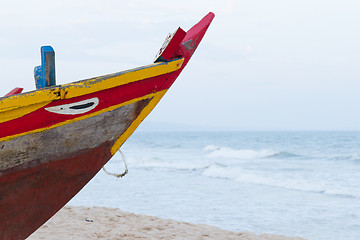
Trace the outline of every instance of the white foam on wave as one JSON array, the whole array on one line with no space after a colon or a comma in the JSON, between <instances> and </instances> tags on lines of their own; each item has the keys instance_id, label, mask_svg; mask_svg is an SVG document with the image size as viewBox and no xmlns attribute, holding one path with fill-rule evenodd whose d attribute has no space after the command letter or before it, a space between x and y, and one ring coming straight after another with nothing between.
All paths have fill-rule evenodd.
<instances>
[{"instance_id":1,"label":"white foam on wave","mask_svg":"<svg viewBox=\"0 0 360 240\"><path fill-rule=\"evenodd\" d=\"M129 158L128 163L129 167L142 168L154 169L175 170L186 170L191 171L196 170L203 169L209 166L209 162L196 162L182 161L176 160L170 161L166 161L162 159L158 158Z\"/></svg>"},{"instance_id":2,"label":"white foam on wave","mask_svg":"<svg viewBox=\"0 0 360 240\"><path fill-rule=\"evenodd\" d=\"M207 157L212 158L227 158L248 159L255 159L269 157L274 155L278 153L278 152L272 150L266 149L259 150L245 149L233 149L229 147L221 147L213 145L209 145L204 148L204 151L208 152Z\"/></svg>"},{"instance_id":3,"label":"white foam on wave","mask_svg":"<svg viewBox=\"0 0 360 240\"><path fill-rule=\"evenodd\" d=\"M360 155L357 153L353 154L352 154L350 158L350 160L355 161L360 161Z\"/></svg>"},{"instance_id":4,"label":"white foam on wave","mask_svg":"<svg viewBox=\"0 0 360 240\"><path fill-rule=\"evenodd\" d=\"M272 187L276 187L288 189L292 190L312 192L327 194L332 195L341 195L345 196L350 197L360 198L360 191L350 190L340 186L335 186L332 184L322 181L317 180L317 181L308 180L303 178L292 175L288 175L271 173L258 172L245 170L240 167L230 167L217 163L213 164L201 173L204 175L210 177L228 179L243 183L262 185Z\"/></svg>"},{"instance_id":5,"label":"white foam on wave","mask_svg":"<svg viewBox=\"0 0 360 240\"><path fill-rule=\"evenodd\" d=\"M358 153L354 153L352 154L348 154L334 155L330 157L331 160L335 160L339 161L343 160L348 161L356 161L354 162L360 161L360 155Z\"/></svg>"}]
</instances>

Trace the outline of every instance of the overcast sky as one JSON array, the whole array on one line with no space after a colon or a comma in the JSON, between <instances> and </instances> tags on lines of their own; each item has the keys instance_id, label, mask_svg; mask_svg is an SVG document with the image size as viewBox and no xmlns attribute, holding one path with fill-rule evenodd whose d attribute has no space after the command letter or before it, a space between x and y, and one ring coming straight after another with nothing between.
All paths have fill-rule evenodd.
<instances>
[{"instance_id":1,"label":"overcast sky","mask_svg":"<svg viewBox=\"0 0 360 240\"><path fill-rule=\"evenodd\" d=\"M40 64L40 45L51 45L55 48L57 84L61 84L96 76L120 71L152 63L167 34L174 31L179 25L186 31L211 10L216 14L215 18L197 51L187 67L161 102L146 121L200 126L211 129L258 130L360 130L360 111L358 106L360 102L360 2L348 0L303 0L299 1L283 0L226 0L222 1L206 0L117 1L113 0L93 1L77 0L59 1L13 1L2 2L0 10L0 95L4 95L14 87L24 87L27 92L34 89L33 67Z\"/></svg>"}]
</instances>

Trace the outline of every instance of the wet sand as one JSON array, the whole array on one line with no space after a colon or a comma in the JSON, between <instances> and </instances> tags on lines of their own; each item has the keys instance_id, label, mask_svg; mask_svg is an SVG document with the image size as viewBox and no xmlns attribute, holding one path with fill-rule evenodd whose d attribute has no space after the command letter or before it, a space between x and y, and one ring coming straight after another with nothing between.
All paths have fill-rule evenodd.
<instances>
[{"instance_id":1,"label":"wet sand","mask_svg":"<svg viewBox=\"0 0 360 240\"><path fill-rule=\"evenodd\" d=\"M263 234L256 234L249 232L234 232L223 230L217 227L201 224L194 224L138 214L128 213L115 208L95 207L80 207L66 206L54 216L46 223L29 237L28 240L43 239L75 239L79 240L86 239L109 239L113 240L118 239L178 239L215 239L264 240L304 240L303 238L295 237L289 237L277 235Z\"/></svg>"}]
</instances>

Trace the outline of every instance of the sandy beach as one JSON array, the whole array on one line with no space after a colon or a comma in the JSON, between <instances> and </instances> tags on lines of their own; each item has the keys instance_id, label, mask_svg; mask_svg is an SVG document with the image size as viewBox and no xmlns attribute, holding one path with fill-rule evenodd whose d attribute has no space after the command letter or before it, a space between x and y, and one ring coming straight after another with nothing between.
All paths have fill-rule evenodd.
<instances>
[{"instance_id":1,"label":"sandy beach","mask_svg":"<svg viewBox=\"0 0 360 240\"><path fill-rule=\"evenodd\" d=\"M223 230L213 226L201 224L194 224L155 217L124 212L115 208L66 206L54 216L46 223L29 237L28 240L43 239L115 239L210 239L228 239L251 240L304 240L303 238L295 237L289 237L277 235L263 234L256 234L249 232L234 232Z\"/></svg>"}]
</instances>

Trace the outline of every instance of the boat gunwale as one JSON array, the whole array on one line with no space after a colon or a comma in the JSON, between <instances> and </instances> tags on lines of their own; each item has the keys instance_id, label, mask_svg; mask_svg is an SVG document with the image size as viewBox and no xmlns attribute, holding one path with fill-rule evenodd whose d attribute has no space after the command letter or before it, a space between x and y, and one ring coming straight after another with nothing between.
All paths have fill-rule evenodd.
<instances>
[{"instance_id":1,"label":"boat gunwale","mask_svg":"<svg viewBox=\"0 0 360 240\"><path fill-rule=\"evenodd\" d=\"M96 92L119 86L153 77L158 76L177 71L181 68L184 58L180 58L165 62L160 62L122 71L120 72L109 74L65 84L54 86L10 96L0 98L0 114L4 112L13 110L32 105L63 99L68 99Z\"/></svg>"}]
</instances>

